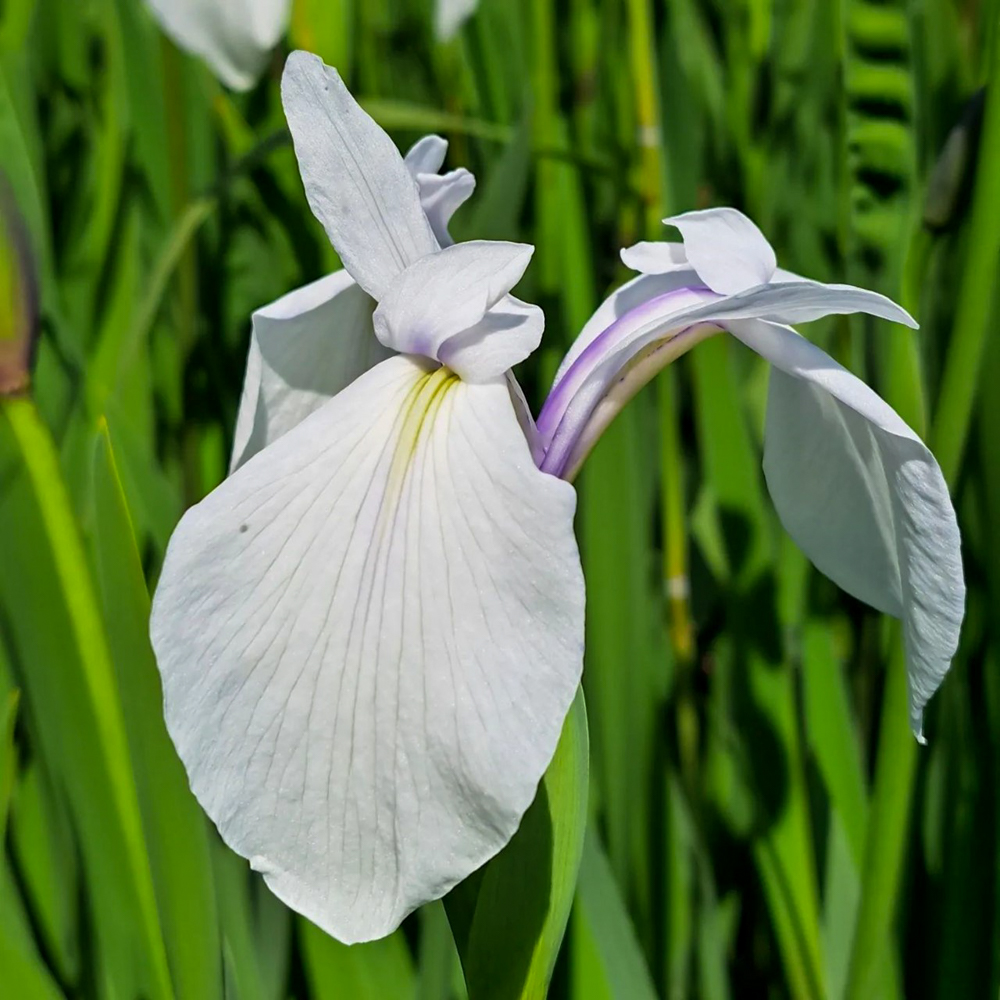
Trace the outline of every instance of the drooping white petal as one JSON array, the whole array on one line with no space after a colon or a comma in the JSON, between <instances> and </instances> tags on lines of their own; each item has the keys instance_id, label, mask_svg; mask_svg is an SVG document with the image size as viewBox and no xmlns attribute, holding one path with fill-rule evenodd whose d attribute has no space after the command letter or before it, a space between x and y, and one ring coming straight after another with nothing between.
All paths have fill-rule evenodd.
<instances>
[{"instance_id":1,"label":"drooping white petal","mask_svg":"<svg viewBox=\"0 0 1000 1000\"><path fill-rule=\"evenodd\" d=\"M445 248L416 262L399 277L374 313L375 334L383 344L399 352L420 355L447 363L462 377L475 382L501 374L510 365L524 359L538 343L540 310L520 304L520 308L506 307L477 336L458 338L455 350L447 350L449 340L477 326L521 278L534 250L530 245L489 241L472 241Z\"/></svg>"},{"instance_id":2,"label":"drooping white petal","mask_svg":"<svg viewBox=\"0 0 1000 1000\"><path fill-rule=\"evenodd\" d=\"M685 252L684 245L680 243L642 241L627 248L623 248L620 252L621 259L627 267L642 274L664 274L684 269L689 271L693 270Z\"/></svg>"},{"instance_id":3,"label":"drooping white petal","mask_svg":"<svg viewBox=\"0 0 1000 1000\"><path fill-rule=\"evenodd\" d=\"M478 5L478 0L436 0L435 13L435 24L437 37L443 41L450 40L475 10Z\"/></svg>"},{"instance_id":4,"label":"drooping white petal","mask_svg":"<svg viewBox=\"0 0 1000 1000\"><path fill-rule=\"evenodd\" d=\"M965 590L960 552L960 538L953 507L939 465L922 441L876 393L814 345L785 326L743 320L729 327L734 335L776 367L771 374L765 441L764 468L768 486L783 525L818 568L844 589L870 605L903 619L910 688L911 724L919 737L923 707L941 682L955 652L964 611Z\"/></svg>"},{"instance_id":5,"label":"drooping white petal","mask_svg":"<svg viewBox=\"0 0 1000 1000\"><path fill-rule=\"evenodd\" d=\"M237 419L230 469L232 472L259 451L279 438L364 372L391 355L375 336L371 318L375 303L343 269L296 290L254 313L246 376Z\"/></svg>"},{"instance_id":6,"label":"drooping white petal","mask_svg":"<svg viewBox=\"0 0 1000 1000\"><path fill-rule=\"evenodd\" d=\"M664 223L676 227L682 234L687 259L706 285L719 294L731 295L770 281L776 269L776 258L772 248L755 223L736 209L725 207L690 212L664 219Z\"/></svg>"},{"instance_id":7,"label":"drooping white petal","mask_svg":"<svg viewBox=\"0 0 1000 1000\"><path fill-rule=\"evenodd\" d=\"M269 55L283 35L288 21L291 0L152 0L147 0L148 6L165 32L183 49L205 59L222 82L234 90L247 90L256 82L265 66Z\"/></svg>"},{"instance_id":8,"label":"drooping white petal","mask_svg":"<svg viewBox=\"0 0 1000 1000\"><path fill-rule=\"evenodd\" d=\"M167 724L199 799L231 847L251 861L279 897L345 943L387 935L416 905L441 896L498 851L514 832L551 757L581 675L584 587L572 525L576 497L571 486L537 471L516 418L505 379L471 387L447 372L396 356L375 367L236 473L185 515L171 542L153 607L152 636L163 679Z\"/></svg>"},{"instance_id":9,"label":"drooping white petal","mask_svg":"<svg viewBox=\"0 0 1000 1000\"><path fill-rule=\"evenodd\" d=\"M368 294L379 300L392 285L398 275L419 258L439 248L421 205L417 186L391 139L357 104L336 72L314 55L296 51L288 57L282 81L282 99L308 201L315 216L321 222L348 271Z\"/></svg>"}]
</instances>

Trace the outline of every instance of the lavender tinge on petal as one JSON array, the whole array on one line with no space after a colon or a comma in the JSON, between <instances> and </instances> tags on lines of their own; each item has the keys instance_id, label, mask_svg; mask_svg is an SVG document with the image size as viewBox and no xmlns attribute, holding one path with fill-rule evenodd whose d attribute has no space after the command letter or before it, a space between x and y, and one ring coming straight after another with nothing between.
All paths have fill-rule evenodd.
<instances>
[{"instance_id":1,"label":"lavender tinge on petal","mask_svg":"<svg viewBox=\"0 0 1000 1000\"><path fill-rule=\"evenodd\" d=\"M631 359L651 342L668 334L680 324L683 329L682 317L692 309L718 301L721 297L702 286L685 286L655 296L626 312L598 334L555 383L542 409L537 422L538 433L546 448L546 456L542 466L544 470L560 475L565 460L605 391Z\"/></svg>"},{"instance_id":2,"label":"lavender tinge on petal","mask_svg":"<svg viewBox=\"0 0 1000 1000\"><path fill-rule=\"evenodd\" d=\"M554 436L573 397L589 377L608 356L630 343L649 321L660 321L693 306L709 302L720 298L703 286L684 286L653 297L625 312L599 334L584 350L554 384L544 404L538 419L538 429L543 438L549 440Z\"/></svg>"}]
</instances>

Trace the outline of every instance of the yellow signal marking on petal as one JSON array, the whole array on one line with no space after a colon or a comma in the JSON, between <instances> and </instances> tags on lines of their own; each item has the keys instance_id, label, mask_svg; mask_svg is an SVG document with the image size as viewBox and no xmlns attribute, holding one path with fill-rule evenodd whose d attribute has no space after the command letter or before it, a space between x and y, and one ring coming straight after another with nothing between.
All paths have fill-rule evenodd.
<instances>
[{"instance_id":1,"label":"yellow signal marking on petal","mask_svg":"<svg viewBox=\"0 0 1000 1000\"><path fill-rule=\"evenodd\" d=\"M440 406L449 389L455 386L459 380L458 376L448 368L442 366L421 377L410 392L403 404L403 416L389 474L389 489L394 492L401 487L407 471L416 453L424 427L429 425Z\"/></svg>"}]
</instances>

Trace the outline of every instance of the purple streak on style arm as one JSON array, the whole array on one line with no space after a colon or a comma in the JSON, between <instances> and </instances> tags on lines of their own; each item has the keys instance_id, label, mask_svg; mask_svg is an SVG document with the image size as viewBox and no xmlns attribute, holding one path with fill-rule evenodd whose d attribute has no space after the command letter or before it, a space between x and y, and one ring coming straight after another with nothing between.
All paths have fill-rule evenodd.
<instances>
[{"instance_id":1,"label":"purple streak on style arm","mask_svg":"<svg viewBox=\"0 0 1000 1000\"><path fill-rule=\"evenodd\" d=\"M608 355L617 350L634 330L661 314L678 311L719 297L704 286L685 286L653 297L623 314L596 336L552 388L541 410L537 423L538 431L543 441L549 441L555 433L571 399L587 379Z\"/></svg>"}]
</instances>

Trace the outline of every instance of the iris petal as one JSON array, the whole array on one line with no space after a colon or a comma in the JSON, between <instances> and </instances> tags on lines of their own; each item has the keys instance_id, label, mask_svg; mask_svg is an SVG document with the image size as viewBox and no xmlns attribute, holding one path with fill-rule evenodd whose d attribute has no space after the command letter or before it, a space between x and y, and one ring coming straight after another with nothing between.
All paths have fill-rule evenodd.
<instances>
[{"instance_id":1,"label":"iris petal","mask_svg":"<svg viewBox=\"0 0 1000 1000\"><path fill-rule=\"evenodd\" d=\"M371 318L375 303L343 269L292 292L254 313L245 380L237 418L230 472L283 435L364 372L391 355L376 339Z\"/></svg>"},{"instance_id":2,"label":"iris petal","mask_svg":"<svg viewBox=\"0 0 1000 1000\"><path fill-rule=\"evenodd\" d=\"M943 679L955 652L964 611L965 590L956 517L941 470L925 444L875 392L818 348L785 326L745 320L730 326L732 334L772 364L765 438L764 471L781 522L814 564L849 594L903 620L909 677L911 724L916 734L921 734L923 708Z\"/></svg>"},{"instance_id":3,"label":"iris petal","mask_svg":"<svg viewBox=\"0 0 1000 1000\"><path fill-rule=\"evenodd\" d=\"M584 592L572 523L576 498L572 487L537 470L517 420L505 378L474 386L402 356L376 366L237 472L184 517L171 542L153 608L152 635L163 679L168 726L199 799L229 845L252 862L280 898L344 942L372 939L390 932L414 907L444 894L504 846L516 829L552 756L582 669Z\"/></svg>"},{"instance_id":4,"label":"iris petal","mask_svg":"<svg viewBox=\"0 0 1000 1000\"><path fill-rule=\"evenodd\" d=\"M346 268L364 290L379 300L403 269L439 247L420 203L417 185L389 136L358 106L335 69L325 66L320 58L303 52L293 52L288 58L282 81L282 101L293 139L295 151L310 207L325 229Z\"/></svg>"},{"instance_id":5,"label":"iris petal","mask_svg":"<svg viewBox=\"0 0 1000 1000\"><path fill-rule=\"evenodd\" d=\"M451 246L421 259L404 272L380 303L374 315L375 332L381 342L392 349L441 361L469 381L483 381L501 375L508 367L524 359L538 344L542 330L542 311L522 303L513 306L506 293L518 282L531 258L533 247L523 244L487 241L471 241Z\"/></svg>"},{"instance_id":6,"label":"iris petal","mask_svg":"<svg viewBox=\"0 0 1000 1000\"><path fill-rule=\"evenodd\" d=\"M772 248L755 223L736 209L724 207L690 212L664 219L664 223L675 227L682 233L685 254L692 267L707 286L719 294L731 295L771 281L776 268L776 258Z\"/></svg>"},{"instance_id":7,"label":"iris petal","mask_svg":"<svg viewBox=\"0 0 1000 1000\"><path fill-rule=\"evenodd\" d=\"M167 34L184 50L204 58L223 83L235 90L246 90L253 86L266 65L269 55L283 35L289 16L290 0L217 0L213 3L202 0L147 0L148 6Z\"/></svg>"}]
</instances>

